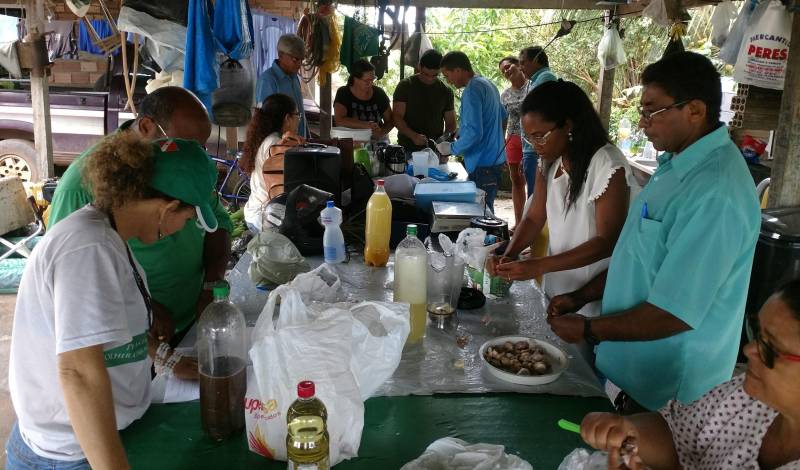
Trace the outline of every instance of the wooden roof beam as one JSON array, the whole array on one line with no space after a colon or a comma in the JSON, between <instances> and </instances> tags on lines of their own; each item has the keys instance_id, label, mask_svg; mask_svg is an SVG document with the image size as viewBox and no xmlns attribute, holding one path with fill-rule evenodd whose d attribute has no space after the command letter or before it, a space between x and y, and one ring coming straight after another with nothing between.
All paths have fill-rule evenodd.
<instances>
[{"instance_id":1,"label":"wooden roof beam","mask_svg":"<svg viewBox=\"0 0 800 470\"><path fill-rule=\"evenodd\" d=\"M607 10L614 7L607 5L597 5L596 0L479 0L411 0L411 6L435 8L435 7L458 8L529 9L577 9ZM351 5L364 3L356 0L339 0L339 4L347 4ZM395 5L396 1L389 4Z\"/></svg>"}]
</instances>

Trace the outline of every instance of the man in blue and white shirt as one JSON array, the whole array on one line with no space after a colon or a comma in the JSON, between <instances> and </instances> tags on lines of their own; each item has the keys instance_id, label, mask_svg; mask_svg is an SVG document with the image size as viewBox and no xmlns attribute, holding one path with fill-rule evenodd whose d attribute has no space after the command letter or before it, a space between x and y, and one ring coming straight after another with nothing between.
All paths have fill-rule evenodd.
<instances>
[{"instance_id":1,"label":"man in blue and white shirt","mask_svg":"<svg viewBox=\"0 0 800 470\"><path fill-rule=\"evenodd\" d=\"M453 143L450 149L452 153L463 155L466 169L470 179L475 182L477 187L486 192L486 206L493 211L493 203L496 195L505 161L503 126L507 113L501 102L498 90L488 79L476 75L467 56L463 52L454 51L446 54L441 61L441 70L447 81L457 88L464 88L461 100L459 136L457 141Z\"/></svg>"},{"instance_id":2,"label":"man in blue and white shirt","mask_svg":"<svg viewBox=\"0 0 800 470\"><path fill-rule=\"evenodd\" d=\"M298 73L301 67L305 52L305 45L303 39L294 34L285 34L280 37L277 45L278 57L269 69L262 73L258 79L256 86L256 101L259 107L267 97L277 93L282 93L289 96L294 100L300 115L299 135L306 136L307 124L304 108L304 103Z\"/></svg>"}]
</instances>

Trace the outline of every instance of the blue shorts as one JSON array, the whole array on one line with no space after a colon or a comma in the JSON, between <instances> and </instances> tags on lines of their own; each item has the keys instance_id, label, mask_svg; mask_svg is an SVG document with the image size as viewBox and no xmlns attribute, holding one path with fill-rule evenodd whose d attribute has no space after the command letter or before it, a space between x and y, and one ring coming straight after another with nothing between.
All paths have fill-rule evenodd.
<instances>
[{"instance_id":1,"label":"blue shorts","mask_svg":"<svg viewBox=\"0 0 800 470\"><path fill-rule=\"evenodd\" d=\"M91 470L87 459L83 459L75 461L67 461L55 460L39 456L26 444L21 435L18 427L18 423L15 422L6 446L6 470Z\"/></svg>"},{"instance_id":2,"label":"blue shorts","mask_svg":"<svg viewBox=\"0 0 800 470\"><path fill-rule=\"evenodd\" d=\"M525 175L527 190L527 196L529 197L534 193L535 177L539 158L537 153L524 153L522 161L523 171Z\"/></svg>"}]
</instances>

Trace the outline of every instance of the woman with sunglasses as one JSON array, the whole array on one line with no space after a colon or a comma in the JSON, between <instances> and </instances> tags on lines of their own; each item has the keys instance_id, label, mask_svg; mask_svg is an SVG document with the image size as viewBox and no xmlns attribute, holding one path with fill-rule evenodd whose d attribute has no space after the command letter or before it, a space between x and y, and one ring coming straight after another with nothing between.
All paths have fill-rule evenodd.
<instances>
[{"instance_id":1,"label":"woman with sunglasses","mask_svg":"<svg viewBox=\"0 0 800 470\"><path fill-rule=\"evenodd\" d=\"M172 139L149 142L132 133L116 133L102 140L85 159L83 178L92 191L94 202L74 212L48 231L27 262L16 302L10 352L9 386L17 420L6 447L8 469L129 469L118 432L142 416L150 404L151 358L155 358L157 373L173 374L180 378L197 378L197 363L172 352L166 343L158 343L149 333L152 320L152 305L144 273L128 244L132 238L149 245L179 231L188 223L196 223L206 231L214 231L219 226L209 200L218 173L201 146L193 141Z\"/></svg>"},{"instance_id":2,"label":"woman with sunglasses","mask_svg":"<svg viewBox=\"0 0 800 470\"><path fill-rule=\"evenodd\" d=\"M589 445L609 452L609 468L639 468L732 469L800 469L800 343L800 280L794 280L783 286L765 303L759 314L760 330L755 338L743 350L748 360L746 372L716 387L691 404L682 404L673 400L658 412L638 414L624 417L608 413L593 413L586 416L581 424L581 435ZM702 361L702 351L696 351L698 361Z\"/></svg>"},{"instance_id":3,"label":"woman with sunglasses","mask_svg":"<svg viewBox=\"0 0 800 470\"><path fill-rule=\"evenodd\" d=\"M621 151L610 143L606 132L588 96L574 83L560 80L543 83L528 94L521 106L523 137L533 146L540 157L533 198L504 255L487 259L487 269L493 275L512 280L526 280L543 276L543 289L551 297L580 288L608 267L610 257L624 223L631 192L637 188L629 166ZM534 241L546 222L549 229L549 256L518 259L519 254ZM591 317L600 315L600 302L592 302L583 307L579 313Z\"/></svg>"},{"instance_id":4,"label":"woman with sunglasses","mask_svg":"<svg viewBox=\"0 0 800 470\"><path fill-rule=\"evenodd\" d=\"M251 193L243 210L246 224L254 234L262 230L262 207L273 198L284 191L283 182L284 154L287 149L305 142L298 134L298 128L301 121L301 114L292 98L282 93L277 93L267 97L249 123L244 148L244 154L240 161L241 169L249 174Z\"/></svg>"},{"instance_id":5,"label":"woman with sunglasses","mask_svg":"<svg viewBox=\"0 0 800 470\"><path fill-rule=\"evenodd\" d=\"M359 59L349 67L350 75L346 86L340 87L337 91L334 101L334 113L335 125L358 129L372 129L372 140L386 140L388 134L394 126L389 98L383 89L373 85L376 79L375 68L370 62L364 59Z\"/></svg>"}]
</instances>

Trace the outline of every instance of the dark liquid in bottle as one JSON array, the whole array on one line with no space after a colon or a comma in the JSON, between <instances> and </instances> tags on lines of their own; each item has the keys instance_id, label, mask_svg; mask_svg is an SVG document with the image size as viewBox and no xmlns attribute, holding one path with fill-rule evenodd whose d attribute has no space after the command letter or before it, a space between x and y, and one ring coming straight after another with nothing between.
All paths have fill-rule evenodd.
<instances>
[{"instance_id":1,"label":"dark liquid in bottle","mask_svg":"<svg viewBox=\"0 0 800 470\"><path fill-rule=\"evenodd\" d=\"M214 440L220 441L235 433L240 432L244 427L244 398L246 390L246 365L244 361L234 357L220 357L215 359L212 370L200 370L200 398L202 426L205 432ZM213 370L214 376L206 375Z\"/></svg>"}]
</instances>

